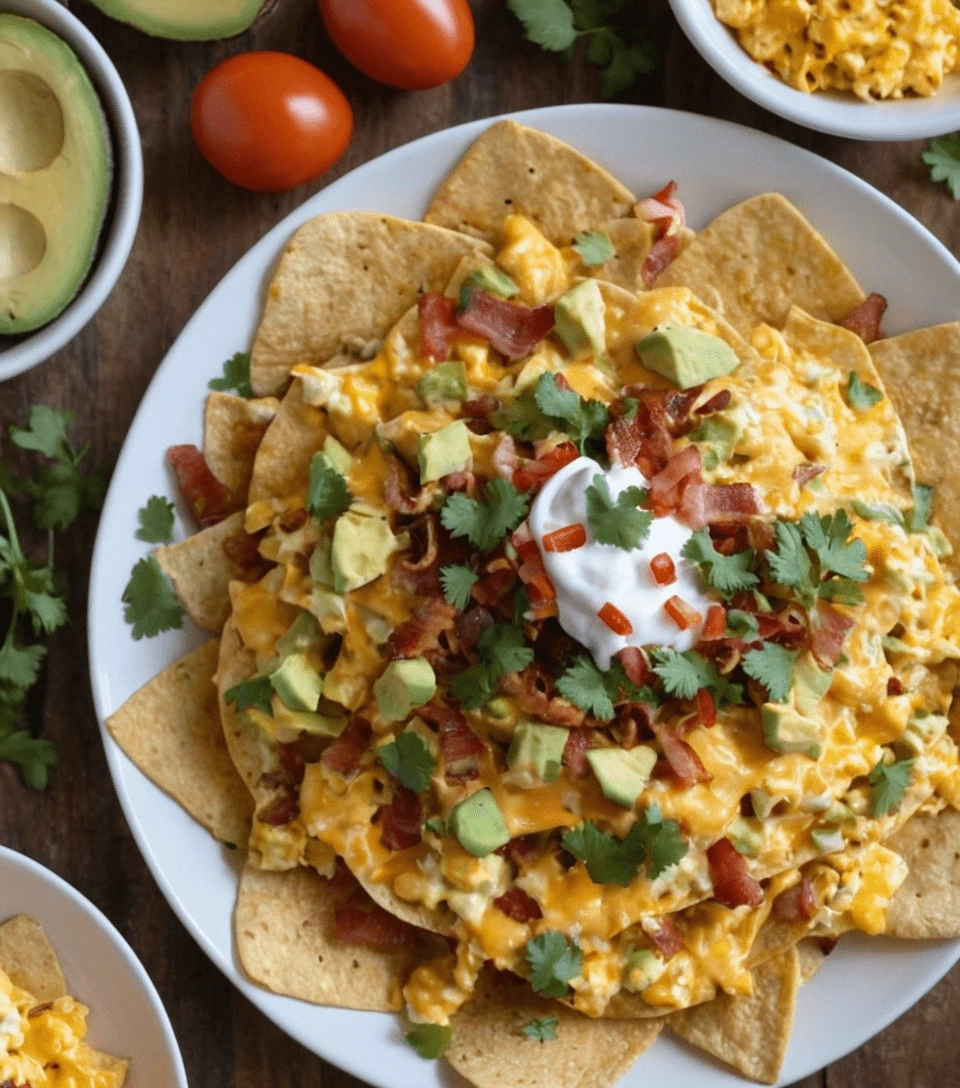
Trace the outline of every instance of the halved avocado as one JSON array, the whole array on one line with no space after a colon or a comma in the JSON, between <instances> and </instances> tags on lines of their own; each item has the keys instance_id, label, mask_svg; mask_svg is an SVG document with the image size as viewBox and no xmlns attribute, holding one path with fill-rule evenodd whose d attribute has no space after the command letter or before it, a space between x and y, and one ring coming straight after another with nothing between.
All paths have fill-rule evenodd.
<instances>
[{"instance_id":1,"label":"halved avocado","mask_svg":"<svg viewBox=\"0 0 960 1088\"><path fill-rule=\"evenodd\" d=\"M272 5L273 0L91 0L94 4L110 17L129 24L152 36L184 41L204 41L228 38L242 33L249 28L263 9Z\"/></svg>"},{"instance_id":2,"label":"halved avocado","mask_svg":"<svg viewBox=\"0 0 960 1088\"><path fill-rule=\"evenodd\" d=\"M44 325L63 311L82 285L92 262L109 201L112 172L112 156L107 124L89 76L67 43L35 20L0 13L0 334L23 333Z\"/></svg>"}]
</instances>

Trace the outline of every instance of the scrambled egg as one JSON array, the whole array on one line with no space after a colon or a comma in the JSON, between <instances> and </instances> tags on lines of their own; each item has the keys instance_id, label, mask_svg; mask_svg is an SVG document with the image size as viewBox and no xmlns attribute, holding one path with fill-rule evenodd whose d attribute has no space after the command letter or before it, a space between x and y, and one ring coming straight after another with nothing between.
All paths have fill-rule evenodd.
<instances>
[{"instance_id":1,"label":"scrambled egg","mask_svg":"<svg viewBox=\"0 0 960 1088\"><path fill-rule=\"evenodd\" d=\"M949 0L713 0L718 19L735 30L739 42L748 53L791 86L806 93L821 90L851 91L865 101L935 94L948 74L960 70L960 10Z\"/></svg>"}]
</instances>

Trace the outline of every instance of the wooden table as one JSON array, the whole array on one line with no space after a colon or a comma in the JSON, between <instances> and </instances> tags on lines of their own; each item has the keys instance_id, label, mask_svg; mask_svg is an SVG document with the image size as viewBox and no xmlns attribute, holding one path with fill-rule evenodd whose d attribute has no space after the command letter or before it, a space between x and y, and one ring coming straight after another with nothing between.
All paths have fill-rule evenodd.
<instances>
[{"instance_id":1,"label":"wooden table","mask_svg":"<svg viewBox=\"0 0 960 1088\"><path fill-rule=\"evenodd\" d=\"M89 442L98 463L114 461L142 394L167 350L195 309L239 257L281 218L307 198L319 185L279 195L257 195L233 188L206 166L191 141L188 122L191 91L206 71L225 56L254 49L288 50L316 63L344 88L356 112L356 135L347 155L323 183L400 144L459 122L530 107L599 100L596 72L585 61L567 65L527 44L503 0L473 0L479 43L471 67L455 83L427 92L397 92L378 86L351 69L326 39L314 0L286 0L251 33L225 43L185 44L153 40L108 19L80 0L68 3L94 32L119 68L132 97L143 138L147 187L139 236L124 277L94 322L50 362L4 385L0 394L0 432L23 417L29 404L43 402L76 410L75 437ZM88 514L62 539L56 560L70 580L72 624L54 637L45 678L29 709L31 723L59 745L62 763L50 790L41 796L24 789L10 767L0 767L0 841L51 867L103 909L129 940L156 984L173 1022L193 1088L346 1088L360 1083L321 1061L284 1036L236 992L200 953L155 887L122 817L107 771L88 685L85 627L86 587L96 521ZM916 215L955 252L960 251L960 203L929 181L919 144L862 144L818 135L777 119L728 88L697 55L673 21L665 0L641 0L662 50L662 71L641 80L623 100L708 114L763 129L824 155L866 179ZM910 1012L854 1054L802 1082L803 1088L944 1087L960 1083L960 970L955 970Z\"/></svg>"}]
</instances>

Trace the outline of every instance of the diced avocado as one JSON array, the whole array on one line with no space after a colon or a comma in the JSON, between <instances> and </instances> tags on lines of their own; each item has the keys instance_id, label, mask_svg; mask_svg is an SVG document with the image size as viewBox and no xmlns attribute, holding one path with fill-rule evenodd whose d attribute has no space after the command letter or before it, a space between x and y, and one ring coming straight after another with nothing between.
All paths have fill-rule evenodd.
<instances>
[{"instance_id":1,"label":"diced avocado","mask_svg":"<svg viewBox=\"0 0 960 1088\"><path fill-rule=\"evenodd\" d=\"M272 687L282 701L290 710L316 712L323 687L322 678L309 662L306 653L298 652L288 655L269 676Z\"/></svg>"},{"instance_id":2,"label":"diced avocado","mask_svg":"<svg viewBox=\"0 0 960 1088\"><path fill-rule=\"evenodd\" d=\"M481 859L506 844L511 837L492 792L485 787L458 804L451 812L447 821L448 829L468 852Z\"/></svg>"},{"instance_id":3,"label":"diced avocado","mask_svg":"<svg viewBox=\"0 0 960 1088\"><path fill-rule=\"evenodd\" d=\"M370 516L354 510L349 510L337 519L334 529L331 552L331 563L333 575L333 589L339 593L346 593L372 581L386 572L389 558L397 549L397 540L385 518L377 516Z\"/></svg>"},{"instance_id":4,"label":"diced avocado","mask_svg":"<svg viewBox=\"0 0 960 1088\"><path fill-rule=\"evenodd\" d=\"M837 828L828 829L816 828L811 831L811 837L818 851L823 854L839 852L845 848L846 842L841 832Z\"/></svg>"},{"instance_id":5,"label":"diced avocado","mask_svg":"<svg viewBox=\"0 0 960 1088\"><path fill-rule=\"evenodd\" d=\"M278 657L285 658L289 655L306 650L323 638L322 633L314 615L304 611L298 616L287 630L276 643L276 652Z\"/></svg>"},{"instance_id":6,"label":"diced avocado","mask_svg":"<svg viewBox=\"0 0 960 1088\"><path fill-rule=\"evenodd\" d=\"M830 688L833 676L832 671L819 669L811 654L804 654L798 661L794 670L795 700L797 710L801 715L810 716L814 713L815 709Z\"/></svg>"},{"instance_id":7,"label":"diced avocado","mask_svg":"<svg viewBox=\"0 0 960 1088\"><path fill-rule=\"evenodd\" d=\"M457 420L432 433L421 435L418 446L418 456L421 485L438 480L452 473L464 471L472 465L472 448L470 442L470 432L463 420Z\"/></svg>"},{"instance_id":8,"label":"diced avocado","mask_svg":"<svg viewBox=\"0 0 960 1088\"><path fill-rule=\"evenodd\" d=\"M953 554L953 548L946 536L937 526L930 526L925 532L929 544L931 549L938 558L944 558Z\"/></svg>"},{"instance_id":9,"label":"diced avocado","mask_svg":"<svg viewBox=\"0 0 960 1088\"><path fill-rule=\"evenodd\" d=\"M354 458L344 446L333 435L329 435L324 439L323 452L330 464L346 478L350 473L354 463Z\"/></svg>"},{"instance_id":10,"label":"diced avocado","mask_svg":"<svg viewBox=\"0 0 960 1088\"><path fill-rule=\"evenodd\" d=\"M784 704L768 703L761 708L761 722L766 744L775 751L781 753L801 753L814 760L819 759L822 751L822 745L817 724L812 720L801 715L793 708Z\"/></svg>"},{"instance_id":11,"label":"diced avocado","mask_svg":"<svg viewBox=\"0 0 960 1088\"><path fill-rule=\"evenodd\" d=\"M498 267L494 265L484 265L473 269L466 278L465 285L476 287L505 299L514 297L518 292L518 287L510 277Z\"/></svg>"},{"instance_id":12,"label":"diced avocado","mask_svg":"<svg viewBox=\"0 0 960 1088\"><path fill-rule=\"evenodd\" d=\"M740 816L736 816L727 829L727 836L739 853L748 856L756 856L762 847L764 838L763 829L756 818L750 819Z\"/></svg>"},{"instance_id":13,"label":"diced avocado","mask_svg":"<svg viewBox=\"0 0 960 1088\"><path fill-rule=\"evenodd\" d=\"M829 825L835 825L854 821L856 817L850 807L842 802L834 800L831 803L823 814L823 822Z\"/></svg>"},{"instance_id":14,"label":"diced avocado","mask_svg":"<svg viewBox=\"0 0 960 1088\"><path fill-rule=\"evenodd\" d=\"M361 605L356 605L357 612L369 637L375 645L380 646L386 643L394 628L387 619L371 609Z\"/></svg>"},{"instance_id":15,"label":"diced avocado","mask_svg":"<svg viewBox=\"0 0 960 1088\"><path fill-rule=\"evenodd\" d=\"M682 326L664 326L648 334L636 346L637 353L645 367L663 376L684 391L730 373L739 365L739 359L731 347L723 340L694 328Z\"/></svg>"},{"instance_id":16,"label":"diced avocado","mask_svg":"<svg viewBox=\"0 0 960 1088\"><path fill-rule=\"evenodd\" d=\"M349 720L349 716L342 714L327 714L293 710L281 705L275 707L274 719L278 726L283 726L295 731L323 737L338 737L344 730Z\"/></svg>"},{"instance_id":17,"label":"diced avocado","mask_svg":"<svg viewBox=\"0 0 960 1088\"><path fill-rule=\"evenodd\" d=\"M323 630L327 633L343 630L344 623L346 616L346 605L344 597L325 587L315 584L312 591L311 610L318 620Z\"/></svg>"},{"instance_id":18,"label":"diced avocado","mask_svg":"<svg viewBox=\"0 0 960 1088\"><path fill-rule=\"evenodd\" d=\"M949 724L949 720L946 716L919 712L910 718L904 731L898 741L913 755L919 755L945 732Z\"/></svg>"},{"instance_id":19,"label":"diced avocado","mask_svg":"<svg viewBox=\"0 0 960 1088\"><path fill-rule=\"evenodd\" d=\"M645 787L657 758L656 752L652 748L641 745L628 750L617 748L597 748L586 751L587 758L597 778L603 793L608 799L627 808L632 808Z\"/></svg>"},{"instance_id":20,"label":"diced avocado","mask_svg":"<svg viewBox=\"0 0 960 1088\"><path fill-rule=\"evenodd\" d=\"M183 41L209 41L227 38L241 34L250 27L268 0L204 0L203 4L194 0L94 0L95 4L107 15L153 36Z\"/></svg>"},{"instance_id":21,"label":"diced avocado","mask_svg":"<svg viewBox=\"0 0 960 1088\"><path fill-rule=\"evenodd\" d=\"M624 971L624 985L627 990L638 993L645 989L659 978L666 969L666 964L661 956L651 949L632 949L627 956Z\"/></svg>"},{"instance_id":22,"label":"diced avocado","mask_svg":"<svg viewBox=\"0 0 960 1088\"><path fill-rule=\"evenodd\" d=\"M529 770L537 779L548 783L556 780L561 772L563 751L569 736L569 730L562 728L530 722L521 722L516 727L507 756L507 764L512 770Z\"/></svg>"},{"instance_id":23,"label":"diced avocado","mask_svg":"<svg viewBox=\"0 0 960 1088\"><path fill-rule=\"evenodd\" d=\"M689 437L693 442L706 444L701 452L705 465L708 459L713 461L712 467L729 460L735 447L743 436L743 429L738 421L729 416L716 414L708 417L697 429L690 433Z\"/></svg>"},{"instance_id":24,"label":"diced avocado","mask_svg":"<svg viewBox=\"0 0 960 1088\"><path fill-rule=\"evenodd\" d=\"M334 583L334 575L331 557L332 538L328 535L320 539L311 555L308 568L311 577L315 584L332 588Z\"/></svg>"},{"instance_id":25,"label":"diced avocado","mask_svg":"<svg viewBox=\"0 0 960 1088\"><path fill-rule=\"evenodd\" d=\"M578 359L601 354L606 350L604 315L605 305L598 282L590 277L567 291L557 299L554 309L555 319L555 331L573 358Z\"/></svg>"},{"instance_id":26,"label":"diced avocado","mask_svg":"<svg viewBox=\"0 0 960 1088\"><path fill-rule=\"evenodd\" d=\"M759 790L751 790L749 794L752 808L756 817L762 820L767 818L771 814L776 803L776 799L766 792Z\"/></svg>"},{"instance_id":27,"label":"diced avocado","mask_svg":"<svg viewBox=\"0 0 960 1088\"><path fill-rule=\"evenodd\" d=\"M373 686L382 722L386 724L406 719L414 709L427 703L433 696L436 690L436 678L430 663L422 657L391 662Z\"/></svg>"},{"instance_id":28,"label":"diced avocado","mask_svg":"<svg viewBox=\"0 0 960 1088\"><path fill-rule=\"evenodd\" d=\"M468 399L469 393L465 366L462 361L453 360L435 365L420 378L416 384L416 390L423 400L431 407L456 405Z\"/></svg>"}]
</instances>

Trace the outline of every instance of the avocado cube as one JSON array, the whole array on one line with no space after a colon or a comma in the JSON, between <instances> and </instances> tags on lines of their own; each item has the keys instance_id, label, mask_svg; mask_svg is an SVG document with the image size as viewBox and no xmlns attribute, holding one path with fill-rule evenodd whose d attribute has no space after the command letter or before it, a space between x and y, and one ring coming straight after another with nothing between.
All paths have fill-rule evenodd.
<instances>
[{"instance_id":1,"label":"avocado cube","mask_svg":"<svg viewBox=\"0 0 960 1088\"><path fill-rule=\"evenodd\" d=\"M759 790L751 790L749 793L752 809L756 817L762 820L767 818L771 813L776 803L776 799L766 792Z\"/></svg>"},{"instance_id":2,"label":"avocado cube","mask_svg":"<svg viewBox=\"0 0 960 1088\"><path fill-rule=\"evenodd\" d=\"M422 484L438 480L452 473L463 471L472 465L472 450L470 442L470 432L463 420L457 420L432 433L421 435L419 439L418 454L420 473L420 480Z\"/></svg>"},{"instance_id":3,"label":"avocado cube","mask_svg":"<svg viewBox=\"0 0 960 1088\"><path fill-rule=\"evenodd\" d=\"M321 640L323 636L316 618L309 612L304 611L298 616L287 630L276 643L276 652L278 657L284 658L294 653L306 650Z\"/></svg>"},{"instance_id":4,"label":"avocado cube","mask_svg":"<svg viewBox=\"0 0 960 1088\"><path fill-rule=\"evenodd\" d=\"M554 308L556 333L574 359L580 359L603 353L606 349L604 316L605 304L597 280L589 278L576 285L558 298Z\"/></svg>"},{"instance_id":5,"label":"avocado cube","mask_svg":"<svg viewBox=\"0 0 960 1088\"><path fill-rule=\"evenodd\" d=\"M816 828L811 831L811 837L818 851L822 854L827 854L842 851L847 844L841 831L835 828L827 829Z\"/></svg>"},{"instance_id":6,"label":"avocado cube","mask_svg":"<svg viewBox=\"0 0 960 1088\"><path fill-rule=\"evenodd\" d=\"M747 856L756 856L763 844L764 835L762 827L756 819L748 819L742 816L736 816L728 827L726 835L740 854Z\"/></svg>"},{"instance_id":7,"label":"avocado cube","mask_svg":"<svg viewBox=\"0 0 960 1088\"><path fill-rule=\"evenodd\" d=\"M798 712L805 716L811 716L831 685L833 674L831 670L823 670L818 667L811 655L805 654L797 663L794 671L795 701Z\"/></svg>"},{"instance_id":8,"label":"avocado cube","mask_svg":"<svg viewBox=\"0 0 960 1088\"><path fill-rule=\"evenodd\" d=\"M435 365L418 380L416 387L418 393L429 407L439 407L457 405L468 399L469 393L465 366L462 361L454 360Z\"/></svg>"},{"instance_id":9,"label":"avocado cube","mask_svg":"<svg viewBox=\"0 0 960 1088\"><path fill-rule=\"evenodd\" d=\"M301 732L316 736L336 738L343 732L349 720L348 716L324 714L312 712L291 710L284 706L280 706L275 708L274 719L277 726L285 727L296 732Z\"/></svg>"},{"instance_id":10,"label":"avocado cube","mask_svg":"<svg viewBox=\"0 0 960 1088\"><path fill-rule=\"evenodd\" d=\"M801 715L791 707L783 704L767 703L761 709L761 721L765 742L770 748L779 753L801 753L814 760L819 759L822 752L822 745L817 724L812 720Z\"/></svg>"},{"instance_id":11,"label":"avocado cube","mask_svg":"<svg viewBox=\"0 0 960 1088\"><path fill-rule=\"evenodd\" d=\"M665 326L648 334L636 346L637 354L646 368L661 375L684 391L730 373L740 364L735 352L725 341L695 328L680 326Z\"/></svg>"},{"instance_id":12,"label":"avocado cube","mask_svg":"<svg viewBox=\"0 0 960 1088\"><path fill-rule=\"evenodd\" d=\"M919 712L910 718L904 731L900 738L900 743L913 755L921 755L925 749L942 736L949 724L949 719L942 715Z\"/></svg>"},{"instance_id":13,"label":"avocado cube","mask_svg":"<svg viewBox=\"0 0 960 1088\"><path fill-rule=\"evenodd\" d=\"M666 969L666 964L661 956L651 949L633 949L627 955L624 972L624 985L627 990L638 993L645 989L659 978Z\"/></svg>"},{"instance_id":14,"label":"avocado cube","mask_svg":"<svg viewBox=\"0 0 960 1088\"><path fill-rule=\"evenodd\" d=\"M656 752L651 747L640 745L628 750L617 748L599 748L588 750L586 756L597 778L603 793L609 800L626 808L632 808L645 787L657 758Z\"/></svg>"},{"instance_id":15,"label":"avocado cube","mask_svg":"<svg viewBox=\"0 0 960 1088\"><path fill-rule=\"evenodd\" d=\"M476 792L456 806L450 813L447 823L448 830L470 854L482 858L506 844L511 837L493 794L489 789L485 788Z\"/></svg>"},{"instance_id":16,"label":"avocado cube","mask_svg":"<svg viewBox=\"0 0 960 1088\"><path fill-rule=\"evenodd\" d=\"M328 462L345 478L349 477L355 459L344 446L333 435L328 435L324 440L323 453L326 457Z\"/></svg>"},{"instance_id":17,"label":"avocado cube","mask_svg":"<svg viewBox=\"0 0 960 1088\"><path fill-rule=\"evenodd\" d=\"M518 294L519 288L508 275L495 265L484 265L473 269L466 278L465 285L482 289L501 298L508 299Z\"/></svg>"},{"instance_id":18,"label":"avocado cube","mask_svg":"<svg viewBox=\"0 0 960 1088\"><path fill-rule=\"evenodd\" d=\"M569 736L569 730L562 728L530 722L521 722L516 727L507 756L508 767L514 770L527 770L536 778L547 783L555 781L561 772L563 751Z\"/></svg>"},{"instance_id":19,"label":"avocado cube","mask_svg":"<svg viewBox=\"0 0 960 1088\"><path fill-rule=\"evenodd\" d=\"M423 657L392 661L373 685L381 720L385 724L405 720L414 709L429 702L436 690L436 678L430 663Z\"/></svg>"},{"instance_id":20,"label":"avocado cube","mask_svg":"<svg viewBox=\"0 0 960 1088\"><path fill-rule=\"evenodd\" d=\"M309 662L305 652L296 652L285 657L280 664L269 676L272 687L283 704L293 711L315 712L318 706L323 684L322 678Z\"/></svg>"},{"instance_id":21,"label":"avocado cube","mask_svg":"<svg viewBox=\"0 0 960 1088\"><path fill-rule=\"evenodd\" d=\"M338 593L349 592L372 581L386 572L390 556L397 550L398 542L385 517L369 516L359 511L349 510L338 518L335 524L331 550L331 564L333 576L333 588Z\"/></svg>"}]
</instances>

